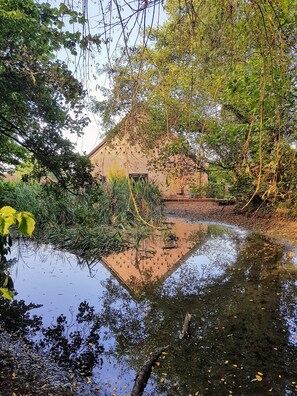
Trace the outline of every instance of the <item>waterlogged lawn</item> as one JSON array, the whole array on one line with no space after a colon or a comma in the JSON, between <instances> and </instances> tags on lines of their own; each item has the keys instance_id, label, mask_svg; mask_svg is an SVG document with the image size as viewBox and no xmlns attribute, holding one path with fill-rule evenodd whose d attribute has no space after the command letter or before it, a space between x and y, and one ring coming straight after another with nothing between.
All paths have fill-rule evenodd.
<instances>
[{"instance_id":1,"label":"waterlogged lawn","mask_svg":"<svg viewBox=\"0 0 297 396\"><path fill-rule=\"evenodd\" d=\"M77 375L96 395L127 395L131 392L136 374L150 353L161 347L169 345L156 364L144 394L155 396L164 395L294 395L297 390L297 306L296 302L297 276L297 257L292 250L245 231L216 224L209 224L205 230L192 236L198 245L175 271L156 285L147 286L140 296L130 291L99 262L88 264L80 261L73 255L55 251L48 247L22 243L13 245L10 272L15 284L17 295L13 303L2 303L1 314L7 328L19 333L35 343L35 347L44 352L52 354L60 364L69 365L69 380L78 387ZM192 313L189 339L179 339L186 312ZM31 303L38 305L33 309Z\"/></svg>"}]
</instances>

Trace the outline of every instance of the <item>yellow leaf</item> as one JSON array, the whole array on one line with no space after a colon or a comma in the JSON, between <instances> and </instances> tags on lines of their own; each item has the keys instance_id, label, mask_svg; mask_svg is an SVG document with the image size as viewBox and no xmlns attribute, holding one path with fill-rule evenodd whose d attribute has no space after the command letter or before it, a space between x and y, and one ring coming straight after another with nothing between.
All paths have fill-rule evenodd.
<instances>
[{"instance_id":1,"label":"yellow leaf","mask_svg":"<svg viewBox=\"0 0 297 396\"><path fill-rule=\"evenodd\" d=\"M161 384L162 383L166 380L162 377L161 379L160 379Z\"/></svg>"},{"instance_id":2,"label":"yellow leaf","mask_svg":"<svg viewBox=\"0 0 297 396\"><path fill-rule=\"evenodd\" d=\"M257 374L256 377L256 378L258 381L262 381L263 378L261 378L263 377Z\"/></svg>"},{"instance_id":3,"label":"yellow leaf","mask_svg":"<svg viewBox=\"0 0 297 396\"><path fill-rule=\"evenodd\" d=\"M0 210L0 235L1 235L5 236L9 234L9 230L10 226L14 224L16 221L16 219L14 215L16 212L17 211L9 206L6 206L1 209Z\"/></svg>"},{"instance_id":4,"label":"yellow leaf","mask_svg":"<svg viewBox=\"0 0 297 396\"><path fill-rule=\"evenodd\" d=\"M0 209L0 215L2 215L6 217L11 216L13 216L16 212L17 211L13 208L9 206L5 206Z\"/></svg>"},{"instance_id":5,"label":"yellow leaf","mask_svg":"<svg viewBox=\"0 0 297 396\"><path fill-rule=\"evenodd\" d=\"M13 292L7 288L0 288L0 292L2 293L2 297L7 299L9 300L13 300L14 294L14 292Z\"/></svg>"},{"instance_id":6,"label":"yellow leaf","mask_svg":"<svg viewBox=\"0 0 297 396\"><path fill-rule=\"evenodd\" d=\"M91 384L91 378L90 377L86 377L88 385L90 382Z\"/></svg>"},{"instance_id":7,"label":"yellow leaf","mask_svg":"<svg viewBox=\"0 0 297 396\"><path fill-rule=\"evenodd\" d=\"M263 373L259 372L257 374L261 376L263 376Z\"/></svg>"}]
</instances>

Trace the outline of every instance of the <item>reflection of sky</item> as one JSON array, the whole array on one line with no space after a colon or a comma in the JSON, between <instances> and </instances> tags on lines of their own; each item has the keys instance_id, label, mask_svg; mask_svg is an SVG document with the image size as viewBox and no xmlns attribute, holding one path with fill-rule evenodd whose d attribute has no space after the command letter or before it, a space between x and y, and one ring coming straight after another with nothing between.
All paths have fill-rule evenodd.
<instances>
[{"instance_id":1,"label":"reflection of sky","mask_svg":"<svg viewBox=\"0 0 297 396\"><path fill-rule=\"evenodd\" d=\"M105 279L111 275L99 262L91 275L87 266L83 270L75 256L67 253L60 253L48 247L41 247L36 250L30 245L27 247L23 245L20 247L14 246L11 253L11 257L18 257L18 264L11 269L11 273L17 293L17 299L23 299L26 303L33 302L38 303L43 305L44 324L49 325L54 317L55 318L62 312L66 314L78 306L81 301L85 300L91 304L96 306L102 293L102 289L100 285L100 281Z\"/></svg>"},{"instance_id":2,"label":"reflection of sky","mask_svg":"<svg viewBox=\"0 0 297 396\"><path fill-rule=\"evenodd\" d=\"M157 302L162 300L159 293L169 296L177 297L175 301L182 306L183 302L182 296L192 294L197 295L204 291L203 289L213 285L217 288L226 280L226 270L230 273L237 260L238 252L245 244L246 233L238 233L236 229L214 228L210 224L208 239L192 253L166 281L140 302L135 301L128 293L100 262L93 266L91 272L86 265L81 265L75 256L67 253L60 253L48 247L35 248L33 244L23 245L19 248L16 243L12 250L11 257L17 257L18 263L11 268L11 274L18 294L16 300L24 299L26 303L43 304L43 307L32 311L43 316L44 324L49 325L54 322L54 318L62 313L68 317L75 316L79 302L86 300L100 314L108 308L120 313L122 319L132 322L135 317L144 326L149 322L151 313L159 322L163 320L163 306ZM135 371L129 370L135 359L133 352L122 347L124 351L121 356L117 356L118 351L114 331L121 335L122 330L121 323L116 322L113 329L107 318L106 327L101 328L100 338L105 348L102 369L98 370L96 376L102 383L111 384L117 388L116 394L127 394L131 389L131 385L135 376ZM296 345L296 301L293 296L297 286L292 275L292 281L283 282L280 304L280 314L286 326L290 343ZM143 340L144 349L143 354L147 353L145 341L146 331L136 331L130 323L126 327L141 345ZM112 395L112 387L106 387L106 394ZM112 319L116 320L118 316L114 315ZM247 259L246 267L250 263Z\"/></svg>"},{"instance_id":3,"label":"reflection of sky","mask_svg":"<svg viewBox=\"0 0 297 396\"><path fill-rule=\"evenodd\" d=\"M99 302L105 290L103 283L113 276L108 271L99 261L92 270L91 274L87 266L81 266L78 260L74 255L63 252L58 252L48 247L42 246L35 248L34 245L28 244L28 246L22 245L20 246L14 245L12 249L11 257L18 257L18 263L11 268L10 273L14 281L14 285L17 292L16 300L24 300L27 304L31 303L42 304L43 307L32 310L32 314L42 315L44 325L49 326L55 323L55 319L61 314L65 315L69 322L76 318L77 308L82 301L86 300L90 305L95 307L95 311L99 313L102 308ZM107 382L115 384L119 380L120 374L120 368L116 359L108 354L109 350L113 348L115 341L110 333L104 339L104 346L106 354L102 367L97 373ZM101 327L101 344L106 329ZM135 374L130 373L131 377ZM124 374L127 375L127 369Z\"/></svg>"},{"instance_id":4,"label":"reflection of sky","mask_svg":"<svg viewBox=\"0 0 297 396\"><path fill-rule=\"evenodd\" d=\"M234 233L230 233L228 229L225 229L226 234L212 237L207 240L204 244L196 249L189 258L184 261L180 266L164 283L164 294L175 295L177 291L181 292L186 295L196 293L204 287L213 283L225 274L227 268L231 267L236 263L238 245L237 247L238 236Z\"/></svg>"},{"instance_id":5,"label":"reflection of sky","mask_svg":"<svg viewBox=\"0 0 297 396\"><path fill-rule=\"evenodd\" d=\"M81 300L86 300L99 314L104 309L101 303L106 292L106 286L110 281L118 283L104 266L99 261L90 272L87 266L81 266L78 260L74 255L55 251L49 247L42 246L36 249L32 244L18 246L17 243L12 250L11 257L18 257L18 264L12 267L11 274L18 294L17 299L22 299L28 304L32 302L42 304L41 308L33 310L32 313L43 315L44 326L48 326L55 323L55 318L62 313L70 320L74 319ZM185 282L179 282L179 279L189 277L192 281L192 291L203 283L208 283L208 277L218 276L222 274L224 266L220 267L215 264L218 260L220 250L225 246L223 258L224 265L231 265L236 257L235 247L233 246L231 236L217 237L206 242L206 247L202 248L209 254L196 252L165 282L164 287L169 292L173 285L181 283L184 287ZM96 375L108 384L112 384L116 387L126 386L124 378L134 378L135 373L128 370L124 355L121 364L113 353L116 343L114 338L109 329L102 327L100 332L105 351L103 364L101 369L95 371ZM151 307L145 307L143 303L137 303L131 298L124 299L122 294L109 303L111 308L120 309L129 318L130 312L137 312L140 319ZM126 290L121 289L122 293L127 294ZM172 289L172 293L176 294L176 289ZM182 293L187 293L183 287ZM122 388L123 393L128 389Z\"/></svg>"},{"instance_id":6,"label":"reflection of sky","mask_svg":"<svg viewBox=\"0 0 297 396\"><path fill-rule=\"evenodd\" d=\"M291 282L285 282L282 287L282 293L280 301L280 311L287 326L289 342L293 345L297 346L297 293L296 295L297 287L297 279L294 283L293 279Z\"/></svg>"}]
</instances>

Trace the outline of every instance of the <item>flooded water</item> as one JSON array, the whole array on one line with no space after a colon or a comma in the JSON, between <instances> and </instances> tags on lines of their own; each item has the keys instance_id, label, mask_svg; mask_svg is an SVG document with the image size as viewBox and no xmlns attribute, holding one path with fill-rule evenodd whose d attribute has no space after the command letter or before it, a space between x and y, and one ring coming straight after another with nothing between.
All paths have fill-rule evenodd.
<instances>
[{"instance_id":1,"label":"flooded water","mask_svg":"<svg viewBox=\"0 0 297 396\"><path fill-rule=\"evenodd\" d=\"M80 262L72 255L55 251L48 247L37 247L32 244L14 245L11 255L15 259L10 269L17 293L14 303L2 303L1 309L7 327L22 334L44 352L51 353L58 361L71 367L70 380L78 374L84 382L91 382L93 394L122 396L131 393L135 376L151 352L163 346L169 346L158 361L144 393L151 396L226 395L292 395L297 393L297 265L296 252L258 236L242 230L217 224L208 224L204 231L195 233L190 237L196 242L196 246L173 272L156 284L147 285L139 295L126 287L99 262L89 265ZM180 337L186 312L191 312L190 338L185 339Z\"/></svg>"}]
</instances>

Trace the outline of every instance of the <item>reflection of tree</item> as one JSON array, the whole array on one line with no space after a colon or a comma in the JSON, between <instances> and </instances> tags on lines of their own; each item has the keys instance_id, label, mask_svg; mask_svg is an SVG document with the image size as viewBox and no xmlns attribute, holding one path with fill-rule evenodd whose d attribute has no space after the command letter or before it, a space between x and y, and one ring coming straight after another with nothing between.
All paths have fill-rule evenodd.
<instances>
[{"instance_id":1,"label":"reflection of tree","mask_svg":"<svg viewBox=\"0 0 297 396\"><path fill-rule=\"evenodd\" d=\"M95 366L101 365L102 361L100 357L103 351L103 347L99 343L99 336L98 332L100 328L100 319L94 308L84 301L80 303L74 324L69 323L64 315L61 315L57 318L56 325L42 329L43 338L38 344L38 348L44 352L48 353L59 363L81 372L85 375L91 375ZM70 331L74 326L75 330Z\"/></svg>"},{"instance_id":2,"label":"reflection of tree","mask_svg":"<svg viewBox=\"0 0 297 396\"><path fill-rule=\"evenodd\" d=\"M106 294L103 299L104 308L103 323L110 331L116 339L115 353L120 361L124 355L128 365L137 371L145 358L145 354L159 347L170 344L166 359L162 360L160 368L154 371L154 394L177 395L194 394L199 391L203 394L220 395L229 393L261 395L265 394L271 389L274 394L283 395L293 391L292 378L294 367L297 363L292 344L288 342L287 322L282 306L291 304L293 296L283 292L284 287L288 289L288 283L292 284L287 272L282 269L283 248L253 236L244 241L241 245L236 241L238 248L237 262L232 266L224 266L224 272L196 288L199 293L182 294L189 284L195 280L190 272L180 279L180 288L173 288L174 292L168 293L169 284L146 291L142 300L137 304L131 300L130 295L113 282L107 283ZM192 337L186 341L178 341L178 331L181 330L184 314L188 311L192 313ZM259 370L263 375L263 381L252 381ZM162 384L161 377L166 378Z\"/></svg>"},{"instance_id":3,"label":"reflection of tree","mask_svg":"<svg viewBox=\"0 0 297 396\"><path fill-rule=\"evenodd\" d=\"M28 337L33 334L37 331L41 329L42 324L42 320L41 316L33 315L30 314L31 310L37 308L41 307L41 305L31 303L27 304L22 300L15 300L11 301L0 298L0 321L2 328L6 330L10 333L16 336Z\"/></svg>"},{"instance_id":4,"label":"reflection of tree","mask_svg":"<svg viewBox=\"0 0 297 396\"><path fill-rule=\"evenodd\" d=\"M79 374L83 373L87 376L91 376L95 367L101 366L102 362L101 356L103 349L99 342L99 331L101 324L99 316L95 311L94 307L90 306L87 302L81 302L78 308L78 312L72 323L69 323L64 315L57 316L56 325L49 327L42 327L42 317L30 314L31 310L40 307L40 305L32 304L26 304L23 300L17 301L18 300L11 301L0 299L0 323L1 327L17 337L21 336L24 341L29 343L37 349L40 353L49 355L60 364L70 368Z\"/></svg>"}]
</instances>

